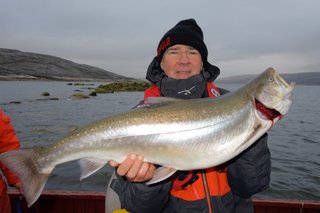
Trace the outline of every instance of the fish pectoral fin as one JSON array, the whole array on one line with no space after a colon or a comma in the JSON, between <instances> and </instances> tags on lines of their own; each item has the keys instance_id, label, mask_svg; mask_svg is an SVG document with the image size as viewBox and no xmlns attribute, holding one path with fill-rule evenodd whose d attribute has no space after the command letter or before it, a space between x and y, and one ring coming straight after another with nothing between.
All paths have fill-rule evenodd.
<instances>
[{"instance_id":1,"label":"fish pectoral fin","mask_svg":"<svg viewBox=\"0 0 320 213\"><path fill-rule=\"evenodd\" d=\"M255 126L254 131L249 135L248 136L243 142L234 147L234 150L240 149L243 146L247 146L247 144L252 144L256 141L266 132L271 128L271 122L270 122L263 124L259 124Z\"/></svg>"},{"instance_id":2,"label":"fish pectoral fin","mask_svg":"<svg viewBox=\"0 0 320 213\"><path fill-rule=\"evenodd\" d=\"M84 158L79 160L79 164L81 168L81 173L80 180L86 178L100 169L107 163L105 160L89 158Z\"/></svg>"},{"instance_id":3,"label":"fish pectoral fin","mask_svg":"<svg viewBox=\"0 0 320 213\"><path fill-rule=\"evenodd\" d=\"M146 185L149 185L160 182L161 181L166 179L174 174L177 170L173 168L167 167L159 167L155 172L155 173L152 179L147 182L146 181Z\"/></svg>"}]
</instances>

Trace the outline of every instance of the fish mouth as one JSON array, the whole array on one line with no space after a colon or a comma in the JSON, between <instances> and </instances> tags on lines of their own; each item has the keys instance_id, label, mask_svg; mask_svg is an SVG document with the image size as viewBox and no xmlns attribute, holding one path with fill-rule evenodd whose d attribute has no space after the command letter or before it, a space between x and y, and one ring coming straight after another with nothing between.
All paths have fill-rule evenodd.
<instances>
[{"instance_id":1,"label":"fish mouth","mask_svg":"<svg viewBox=\"0 0 320 213\"><path fill-rule=\"evenodd\" d=\"M260 117L266 120L273 120L277 118L279 118L280 119L283 115L281 113L274 109L269 108L262 104L259 100L255 99L255 105L257 110Z\"/></svg>"}]
</instances>

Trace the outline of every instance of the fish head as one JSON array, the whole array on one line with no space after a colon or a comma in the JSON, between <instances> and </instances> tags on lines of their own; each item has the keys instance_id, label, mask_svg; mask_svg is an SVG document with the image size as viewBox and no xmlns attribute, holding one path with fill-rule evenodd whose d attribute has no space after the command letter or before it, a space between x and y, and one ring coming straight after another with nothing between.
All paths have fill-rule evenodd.
<instances>
[{"instance_id":1,"label":"fish head","mask_svg":"<svg viewBox=\"0 0 320 213\"><path fill-rule=\"evenodd\" d=\"M283 115L287 114L291 106L292 102L291 94L295 86L293 82L289 84L272 68L270 68L257 77L256 81L256 88L254 93L254 97L257 102L261 104L266 108L277 111L279 114Z\"/></svg>"}]
</instances>

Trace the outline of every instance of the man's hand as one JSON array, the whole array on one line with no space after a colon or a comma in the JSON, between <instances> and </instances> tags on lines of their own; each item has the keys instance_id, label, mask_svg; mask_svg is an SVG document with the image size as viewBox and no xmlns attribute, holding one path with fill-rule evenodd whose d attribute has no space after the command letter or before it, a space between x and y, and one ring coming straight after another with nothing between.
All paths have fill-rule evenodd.
<instances>
[{"instance_id":1,"label":"man's hand","mask_svg":"<svg viewBox=\"0 0 320 213\"><path fill-rule=\"evenodd\" d=\"M126 176L127 180L128 180L132 182L144 182L150 180L154 175L155 169L156 171L156 167L154 164L148 163L143 161L143 156L138 155L134 154L129 154L126 158L120 165L116 162L111 160L109 163L112 167L118 167L116 171L118 175L122 176Z\"/></svg>"}]
</instances>

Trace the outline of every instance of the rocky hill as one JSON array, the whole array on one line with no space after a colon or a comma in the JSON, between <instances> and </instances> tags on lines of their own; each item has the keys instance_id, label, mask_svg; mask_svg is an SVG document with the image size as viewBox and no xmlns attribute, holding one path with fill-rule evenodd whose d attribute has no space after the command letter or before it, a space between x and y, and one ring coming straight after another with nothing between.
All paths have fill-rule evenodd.
<instances>
[{"instance_id":1,"label":"rocky hill","mask_svg":"<svg viewBox=\"0 0 320 213\"><path fill-rule=\"evenodd\" d=\"M79 64L74 62L53 56L47 55L28 52L24 52L17 50L0 48L0 80L55 80L78 81L104 81L127 80L132 80L132 78L125 77L99 68L83 64Z\"/></svg>"},{"instance_id":2,"label":"rocky hill","mask_svg":"<svg viewBox=\"0 0 320 213\"><path fill-rule=\"evenodd\" d=\"M281 76L288 82L294 82L299 85L320 85L320 72L307 72L303 73L296 73L284 74L280 73ZM218 79L216 82L221 83L230 83L243 84L251 80L258 75L238 75L240 76L235 76Z\"/></svg>"}]
</instances>

